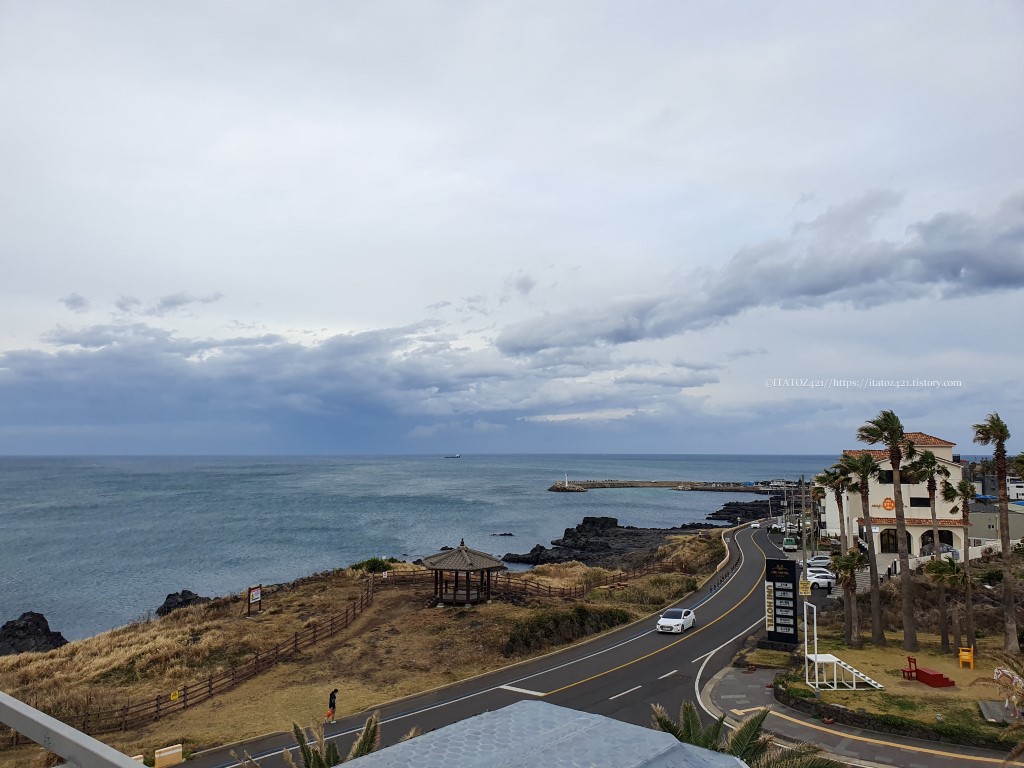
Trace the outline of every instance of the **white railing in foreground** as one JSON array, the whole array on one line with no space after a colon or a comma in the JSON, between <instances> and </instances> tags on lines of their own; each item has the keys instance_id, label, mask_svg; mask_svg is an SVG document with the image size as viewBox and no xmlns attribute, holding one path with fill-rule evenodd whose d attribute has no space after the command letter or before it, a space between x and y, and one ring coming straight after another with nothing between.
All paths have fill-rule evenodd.
<instances>
[{"instance_id":1,"label":"white railing in foreground","mask_svg":"<svg viewBox=\"0 0 1024 768\"><path fill-rule=\"evenodd\" d=\"M7 694L0 691L0 721L51 752L59 755L67 761L66 765L76 768L139 768L139 763L109 746L95 739Z\"/></svg>"}]
</instances>

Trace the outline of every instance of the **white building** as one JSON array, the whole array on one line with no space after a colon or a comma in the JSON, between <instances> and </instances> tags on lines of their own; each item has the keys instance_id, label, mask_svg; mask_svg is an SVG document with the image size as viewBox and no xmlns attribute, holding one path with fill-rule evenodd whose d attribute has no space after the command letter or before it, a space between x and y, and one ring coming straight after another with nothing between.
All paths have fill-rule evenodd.
<instances>
[{"instance_id":1,"label":"white building","mask_svg":"<svg viewBox=\"0 0 1024 768\"><path fill-rule=\"evenodd\" d=\"M887 450L851 449L843 452L850 455L871 454L881 467L880 477L871 481L869 489L869 501L875 552L880 553L897 553L895 506L892 481L892 470ZM919 556L923 546L931 547L933 538L931 514L926 482L911 483L902 471L906 464L906 459L901 467L901 482L909 552L910 556ZM963 521L958 509L955 515L951 511L957 504L943 501L940 480L936 496L936 510L940 543L949 545L964 552ZM929 449L950 472L949 482L955 485L962 479L962 466L952 460L954 443L919 432L907 432L906 436L919 452ZM846 530L866 542L868 533L865 529L860 494L847 492L843 497ZM838 537L840 528L838 508L832 490L825 489L825 530L827 534Z\"/></svg>"}]
</instances>

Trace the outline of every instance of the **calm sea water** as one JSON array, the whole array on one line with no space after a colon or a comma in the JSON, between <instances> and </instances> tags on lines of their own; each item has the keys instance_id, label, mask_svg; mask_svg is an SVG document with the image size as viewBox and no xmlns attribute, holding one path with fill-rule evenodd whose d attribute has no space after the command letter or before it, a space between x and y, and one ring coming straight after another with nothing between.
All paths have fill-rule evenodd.
<instances>
[{"instance_id":1,"label":"calm sea water","mask_svg":"<svg viewBox=\"0 0 1024 768\"><path fill-rule=\"evenodd\" d=\"M456 460L433 456L379 457L0 457L0 624L30 610L45 614L52 628L75 640L119 626L158 607L168 593L188 589L209 597L240 591L251 585L278 583L379 555L413 559L459 543L497 555L527 551L538 543L548 544L587 515L615 516L623 526L666 527L702 520L728 500L753 498L745 494L678 492L667 489L602 489L580 494L547 493L546 488L568 475L570 479L756 480L810 476L835 460L826 456L596 455L468 455ZM515 537L492 536L507 531Z\"/></svg>"}]
</instances>

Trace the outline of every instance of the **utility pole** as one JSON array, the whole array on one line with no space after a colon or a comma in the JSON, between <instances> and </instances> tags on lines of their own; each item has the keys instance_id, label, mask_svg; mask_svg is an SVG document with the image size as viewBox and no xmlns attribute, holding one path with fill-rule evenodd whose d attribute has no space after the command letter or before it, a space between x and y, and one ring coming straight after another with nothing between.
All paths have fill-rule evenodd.
<instances>
[{"instance_id":1,"label":"utility pole","mask_svg":"<svg viewBox=\"0 0 1024 768\"><path fill-rule=\"evenodd\" d=\"M806 519L807 515L806 498L807 498L805 480L802 474L799 481L801 504L800 520L801 542L801 546L804 578L807 578L807 562L806 539Z\"/></svg>"}]
</instances>

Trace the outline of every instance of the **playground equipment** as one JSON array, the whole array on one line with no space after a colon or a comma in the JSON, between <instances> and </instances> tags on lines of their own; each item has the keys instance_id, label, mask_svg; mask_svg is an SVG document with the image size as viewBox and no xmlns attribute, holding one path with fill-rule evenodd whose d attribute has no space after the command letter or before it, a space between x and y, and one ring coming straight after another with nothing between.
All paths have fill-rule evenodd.
<instances>
[{"instance_id":1,"label":"playground equipment","mask_svg":"<svg viewBox=\"0 0 1024 768\"><path fill-rule=\"evenodd\" d=\"M805 682L816 690L827 689L835 690L839 689L860 690L867 688L883 689L881 684L832 654L822 654L817 652L817 608L812 603L805 601L803 605L805 631L804 636ZM814 652L810 652L809 642L812 636ZM808 610L813 613L813 621L808 621Z\"/></svg>"}]
</instances>

